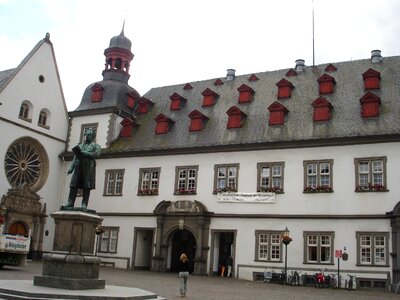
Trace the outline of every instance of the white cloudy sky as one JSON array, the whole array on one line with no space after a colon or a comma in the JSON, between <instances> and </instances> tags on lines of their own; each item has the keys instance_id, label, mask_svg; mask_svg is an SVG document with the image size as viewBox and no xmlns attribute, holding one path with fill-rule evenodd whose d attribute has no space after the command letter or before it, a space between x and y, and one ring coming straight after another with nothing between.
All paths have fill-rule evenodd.
<instances>
[{"instance_id":1,"label":"white cloudy sky","mask_svg":"<svg viewBox=\"0 0 400 300\"><path fill-rule=\"evenodd\" d=\"M0 71L16 67L35 45L49 31L54 47L68 109L72 110L76 108L87 85L102 79L101 73L104 67L104 49L108 47L110 38L120 33L125 18L125 34L132 42L132 51L135 56L131 64L131 78L129 83L142 95L153 87L183 83L225 76L228 68L236 69L237 75L294 67L295 60L301 58L310 66L313 58L312 35L312 0L112 0L0 0ZM370 58L371 50L380 49L383 56L400 55L400 0L314 0L315 30L315 64Z\"/></svg>"}]
</instances>

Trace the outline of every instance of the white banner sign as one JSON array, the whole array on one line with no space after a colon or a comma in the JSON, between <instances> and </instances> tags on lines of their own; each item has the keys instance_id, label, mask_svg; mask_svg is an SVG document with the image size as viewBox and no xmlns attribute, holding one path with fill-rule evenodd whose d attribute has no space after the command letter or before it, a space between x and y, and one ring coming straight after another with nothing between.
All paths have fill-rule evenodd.
<instances>
[{"instance_id":1,"label":"white banner sign","mask_svg":"<svg viewBox=\"0 0 400 300\"><path fill-rule=\"evenodd\" d=\"M218 202L240 203L275 203L275 193L269 193L262 192L258 193L219 193L217 194Z\"/></svg>"}]
</instances>

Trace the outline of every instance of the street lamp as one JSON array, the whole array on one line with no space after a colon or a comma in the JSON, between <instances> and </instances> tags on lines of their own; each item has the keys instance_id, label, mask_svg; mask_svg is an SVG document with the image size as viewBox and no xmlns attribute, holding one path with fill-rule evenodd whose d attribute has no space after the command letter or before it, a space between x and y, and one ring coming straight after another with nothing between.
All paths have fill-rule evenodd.
<instances>
[{"instance_id":1,"label":"street lamp","mask_svg":"<svg viewBox=\"0 0 400 300\"><path fill-rule=\"evenodd\" d=\"M286 227L283 233L282 237L282 241L285 246L285 282L287 279L287 249L288 243L289 245L292 240L292 239L289 235L290 232L287 227Z\"/></svg>"}]
</instances>

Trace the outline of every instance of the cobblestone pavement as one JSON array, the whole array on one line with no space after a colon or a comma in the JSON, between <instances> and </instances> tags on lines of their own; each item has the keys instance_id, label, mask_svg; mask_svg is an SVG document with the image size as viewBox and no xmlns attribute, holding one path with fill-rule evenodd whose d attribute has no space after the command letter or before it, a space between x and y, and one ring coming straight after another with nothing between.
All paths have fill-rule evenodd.
<instances>
[{"instance_id":1,"label":"cobblestone pavement","mask_svg":"<svg viewBox=\"0 0 400 300\"><path fill-rule=\"evenodd\" d=\"M366 290L365 289L352 291L332 289L317 289L312 287L282 286L282 285L248 281L231 278L223 278L216 276L202 276L190 275L188 282L188 291L185 299L196 300L239 300L268 299L304 299L311 300L316 299L353 300L400 299L400 295L395 295L386 291ZM155 293L170 300L175 299L182 299L179 295L179 280L176 273L159 273L147 271L137 271L116 269L108 267L102 267L100 273L100 278L105 279L107 285L134 287L150 291ZM42 275L42 264L39 262L28 262L28 265L23 267L13 267L5 266L0 271L0 280L8 279L23 280L33 280L34 275Z\"/></svg>"}]
</instances>

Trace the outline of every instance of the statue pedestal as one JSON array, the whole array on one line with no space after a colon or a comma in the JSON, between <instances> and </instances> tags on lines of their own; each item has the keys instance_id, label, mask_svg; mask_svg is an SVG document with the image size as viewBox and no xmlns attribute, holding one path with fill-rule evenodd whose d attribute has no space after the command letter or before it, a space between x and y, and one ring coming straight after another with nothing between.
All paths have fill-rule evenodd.
<instances>
[{"instance_id":1,"label":"statue pedestal","mask_svg":"<svg viewBox=\"0 0 400 300\"><path fill-rule=\"evenodd\" d=\"M43 255L43 265L42 276L34 276L34 285L74 290L97 289L104 289L105 285L105 280L99 280L100 259L93 255L94 248L96 227L99 226L102 220L99 216L83 211L77 211L61 211L51 214L55 221L55 233L53 247L53 252L47 253Z\"/></svg>"}]
</instances>

